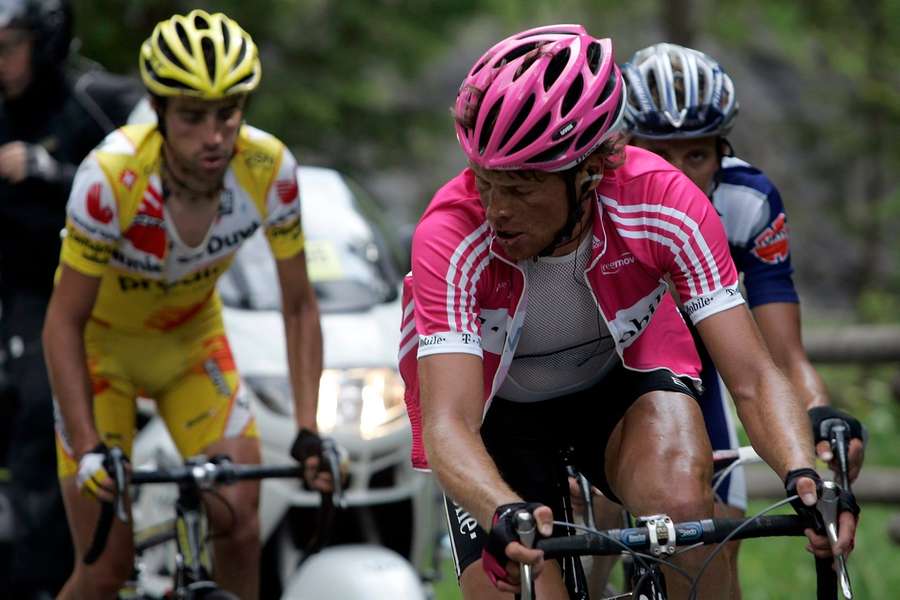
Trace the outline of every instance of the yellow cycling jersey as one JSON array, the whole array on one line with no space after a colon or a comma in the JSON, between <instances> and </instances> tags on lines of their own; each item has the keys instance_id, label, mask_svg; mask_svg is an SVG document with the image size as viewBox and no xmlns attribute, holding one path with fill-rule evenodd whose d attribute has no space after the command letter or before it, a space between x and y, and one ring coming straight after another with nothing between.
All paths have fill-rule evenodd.
<instances>
[{"instance_id":1,"label":"yellow cycling jersey","mask_svg":"<svg viewBox=\"0 0 900 600\"><path fill-rule=\"evenodd\" d=\"M218 215L201 244L191 247L181 241L165 206L160 175L162 137L155 125L134 125L121 128L110 134L78 168L67 208L67 222L60 262L84 274L103 278L91 317L118 330L137 332L166 332L196 317L207 318L221 309L215 287L218 277L228 268L239 245L262 225L275 258L282 259L297 255L303 248L299 194L294 157L277 138L244 124L239 133L234 154L225 174Z\"/></svg>"}]
</instances>

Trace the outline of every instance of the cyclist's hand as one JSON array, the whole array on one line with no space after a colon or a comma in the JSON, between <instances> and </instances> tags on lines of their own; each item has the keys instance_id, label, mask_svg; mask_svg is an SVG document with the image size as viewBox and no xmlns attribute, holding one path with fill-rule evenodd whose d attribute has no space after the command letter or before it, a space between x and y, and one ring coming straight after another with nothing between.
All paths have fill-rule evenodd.
<instances>
[{"instance_id":1,"label":"cyclist's hand","mask_svg":"<svg viewBox=\"0 0 900 600\"><path fill-rule=\"evenodd\" d=\"M331 474L324 463L322 455L322 438L315 432L306 428L301 428L292 445L290 453L293 458L303 465L303 478L304 484L308 489L328 494L333 491L333 483Z\"/></svg>"},{"instance_id":2,"label":"cyclist's hand","mask_svg":"<svg viewBox=\"0 0 900 600\"><path fill-rule=\"evenodd\" d=\"M56 161L43 146L36 144L29 144L19 141L15 141L0 146L0 176L14 184L19 183L28 177L32 177L47 180L53 180L59 174L59 166Z\"/></svg>"},{"instance_id":3,"label":"cyclist's hand","mask_svg":"<svg viewBox=\"0 0 900 600\"><path fill-rule=\"evenodd\" d=\"M115 482L107 467L110 466L110 458L109 449L104 443L100 443L79 459L76 481L78 488L83 495L92 496L103 502L114 502L116 493Z\"/></svg>"},{"instance_id":4,"label":"cyclist's hand","mask_svg":"<svg viewBox=\"0 0 900 600\"><path fill-rule=\"evenodd\" d=\"M521 564L530 564L536 578L543 568L543 551L528 548L520 543L516 532L515 515L519 510L527 510L534 516L538 533L544 537L552 535L552 512L550 508L536 503L517 502L500 506L495 511L487 542L482 553L482 565L492 583L501 591L512 593L520 593Z\"/></svg>"},{"instance_id":5,"label":"cyclist's hand","mask_svg":"<svg viewBox=\"0 0 900 600\"><path fill-rule=\"evenodd\" d=\"M859 512L859 508L852 494L842 490L838 503L838 543L832 547L826 535L809 528L804 531L810 541L806 549L820 558L828 558L840 554L848 555L855 547L855 534ZM791 470L785 478L785 487L788 497L799 495L799 499L791 503L799 515L808 517L821 525L821 519L815 507L822 490L822 481L818 474L811 468Z\"/></svg>"},{"instance_id":6,"label":"cyclist's hand","mask_svg":"<svg viewBox=\"0 0 900 600\"><path fill-rule=\"evenodd\" d=\"M852 483L857 479L864 460L864 452L867 433L861 422L846 412L827 406L809 408L808 413L812 424L817 456L831 468L834 473L838 476L840 467L837 458L832 451L829 440L822 435L820 424L829 419L841 419L846 422L848 429L848 475Z\"/></svg>"}]
</instances>

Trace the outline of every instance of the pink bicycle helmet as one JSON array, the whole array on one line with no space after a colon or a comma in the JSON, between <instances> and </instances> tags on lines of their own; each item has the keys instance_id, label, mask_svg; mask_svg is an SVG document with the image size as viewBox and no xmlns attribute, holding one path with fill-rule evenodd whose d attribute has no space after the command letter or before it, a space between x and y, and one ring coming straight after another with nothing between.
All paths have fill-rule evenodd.
<instances>
[{"instance_id":1,"label":"pink bicycle helmet","mask_svg":"<svg viewBox=\"0 0 900 600\"><path fill-rule=\"evenodd\" d=\"M614 59L611 39L593 39L581 25L556 25L531 29L512 36L493 46L475 63L460 87L455 106L457 136L464 151L472 162L486 169L531 169L545 171L561 171L575 166L620 128L624 111L624 81Z\"/></svg>"}]
</instances>

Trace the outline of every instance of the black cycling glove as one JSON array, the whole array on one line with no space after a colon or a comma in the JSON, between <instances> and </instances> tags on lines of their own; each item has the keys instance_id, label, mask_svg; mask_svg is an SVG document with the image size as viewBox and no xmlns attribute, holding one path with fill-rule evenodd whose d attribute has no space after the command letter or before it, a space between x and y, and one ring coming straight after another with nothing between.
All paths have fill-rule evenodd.
<instances>
[{"instance_id":1,"label":"black cycling glove","mask_svg":"<svg viewBox=\"0 0 900 600\"><path fill-rule=\"evenodd\" d=\"M823 485L821 477L814 469L808 468L790 470L785 477L785 488L787 497L797 496L796 484L799 477L807 477L815 481L817 498L821 498ZM790 503L800 516L805 517L813 524L816 531L821 533L825 528L820 515L815 506L806 506L799 497ZM846 490L840 490L838 497L838 513L849 512L857 518L861 510L852 493Z\"/></svg>"},{"instance_id":2,"label":"black cycling glove","mask_svg":"<svg viewBox=\"0 0 900 600\"><path fill-rule=\"evenodd\" d=\"M787 497L798 496L798 497L791 501L791 505L800 516L807 518L810 522L815 524L814 528L818 531L822 530L822 522L818 512L814 506L809 506L805 505L800 497L796 488L797 482L801 477L807 477L813 480L815 484L817 498L821 498L823 485L820 475L813 468L802 468L791 470L786 474L784 484Z\"/></svg>"},{"instance_id":3,"label":"black cycling glove","mask_svg":"<svg viewBox=\"0 0 900 600\"><path fill-rule=\"evenodd\" d=\"M859 439L865 444L868 437L867 431L860 421L849 414L845 412L830 406L818 406L809 409L808 414L812 423L814 440L816 444L822 441L830 441L829 432L827 428L823 428L823 424L832 419L839 419L844 421L848 428L850 439L854 438Z\"/></svg>"},{"instance_id":4,"label":"black cycling glove","mask_svg":"<svg viewBox=\"0 0 900 600\"><path fill-rule=\"evenodd\" d=\"M309 458L315 456L321 458L322 450L322 439L317 433L307 428L301 428L296 437L292 445L290 452L291 456L300 463L304 463Z\"/></svg>"},{"instance_id":5,"label":"black cycling glove","mask_svg":"<svg viewBox=\"0 0 900 600\"><path fill-rule=\"evenodd\" d=\"M505 550L508 544L519 541L515 519L515 515L522 510L532 513L543 504L537 503L516 502L499 506L495 511L492 520L492 524L485 547L482 552L482 565L489 578L495 586L498 580L508 581L505 567L508 560Z\"/></svg>"}]
</instances>

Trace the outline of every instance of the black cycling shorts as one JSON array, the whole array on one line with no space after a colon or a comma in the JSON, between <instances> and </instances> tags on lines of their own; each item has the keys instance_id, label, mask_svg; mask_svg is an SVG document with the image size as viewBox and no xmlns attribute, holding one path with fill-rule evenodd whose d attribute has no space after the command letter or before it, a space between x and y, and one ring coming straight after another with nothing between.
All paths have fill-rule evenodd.
<instances>
[{"instance_id":1,"label":"black cycling shorts","mask_svg":"<svg viewBox=\"0 0 900 600\"><path fill-rule=\"evenodd\" d=\"M653 391L673 391L697 397L693 382L687 378L679 378L664 369L647 372L631 371L620 365L594 386L579 392L539 402L516 402L494 397L481 428L482 440L505 482L526 501L541 503L550 507L556 519L568 512L569 493L564 464L570 463L609 499L619 502L607 483L604 466L607 442L614 429L631 405L643 394ZM445 498L445 509L458 577L467 566L480 558L486 534L470 515L449 498ZM565 531L559 530L554 535L564 535Z\"/></svg>"}]
</instances>

